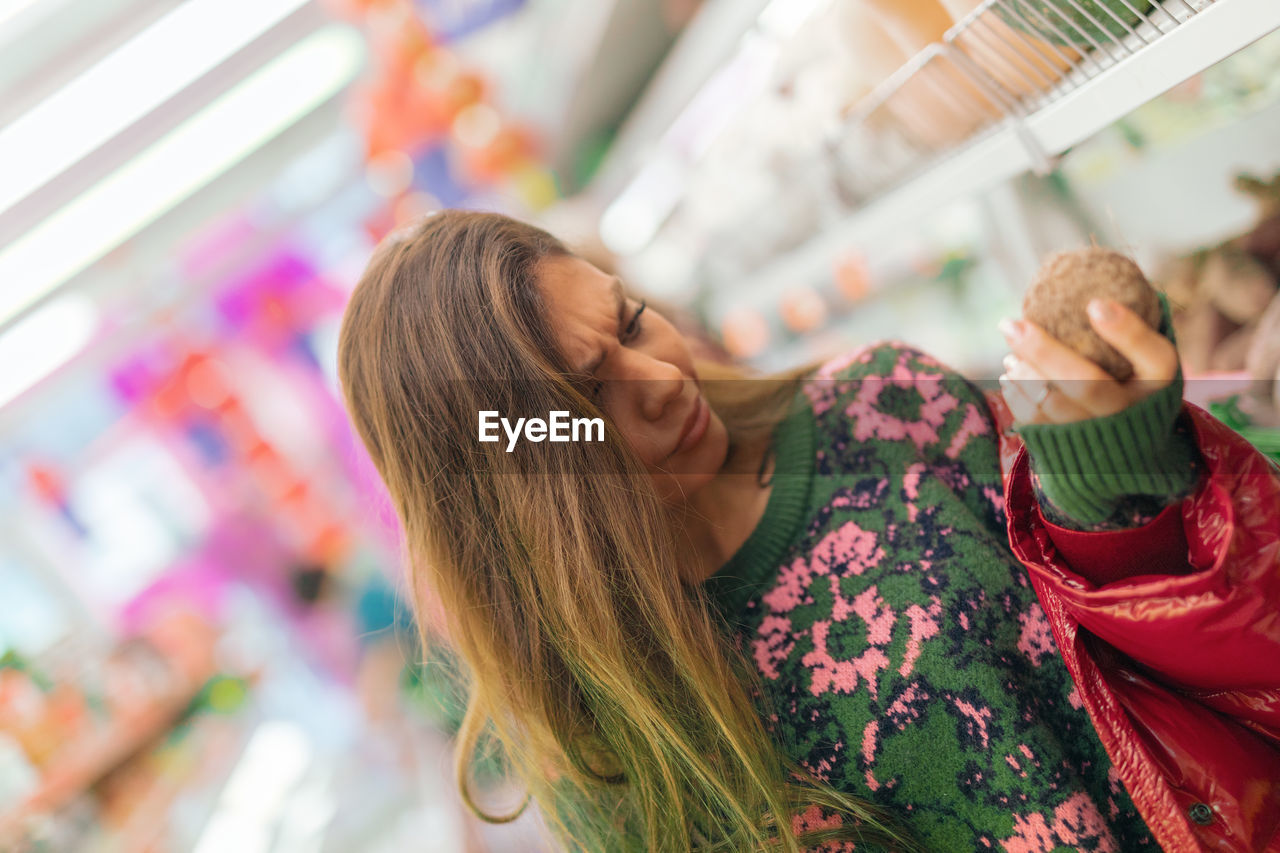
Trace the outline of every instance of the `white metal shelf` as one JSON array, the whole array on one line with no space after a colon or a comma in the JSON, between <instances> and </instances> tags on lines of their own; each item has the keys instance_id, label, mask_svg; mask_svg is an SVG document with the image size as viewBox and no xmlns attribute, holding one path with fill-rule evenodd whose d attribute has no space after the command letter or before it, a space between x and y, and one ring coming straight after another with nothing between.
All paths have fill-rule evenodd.
<instances>
[{"instance_id":1,"label":"white metal shelf","mask_svg":"<svg viewBox=\"0 0 1280 853\"><path fill-rule=\"evenodd\" d=\"M821 230L806 242L714 296L714 302L732 303L829 275L839 255L902 231L947 203L1042 165L1041 156L1055 157L1150 100L1280 27L1280 3L1275 0L1218 0L1185 21L1085 79L1078 79L1041 99L1042 104L1022 117L1012 116L926 166L923 170Z\"/></svg>"},{"instance_id":2,"label":"white metal shelf","mask_svg":"<svg viewBox=\"0 0 1280 853\"><path fill-rule=\"evenodd\" d=\"M603 200L615 196L652 153L662 135L695 98L699 90L727 60L746 33L754 27L768 0L707 0L693 19L679 36L623 124L591 182L590 191Z\"/></svg>"}]
</instances>

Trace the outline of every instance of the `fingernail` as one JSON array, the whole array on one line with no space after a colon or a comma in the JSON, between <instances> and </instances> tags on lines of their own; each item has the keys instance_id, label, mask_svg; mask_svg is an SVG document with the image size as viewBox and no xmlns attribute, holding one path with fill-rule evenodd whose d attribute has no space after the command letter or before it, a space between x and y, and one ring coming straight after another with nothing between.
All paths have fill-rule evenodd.
<instances>
[{"instance_id":1,"label":"fingernail","mask_svg":"<svg viewBox=\"0 0 1280 853\"><path fill-rule=\"evenodd\" d=\"M1116 319L1116 313L1109 300L1097 299L1092 299L1087 306L1087 310L1093 319L1103 322L1110 322Z\"/></svg>"},{"instance_id":2,"label":"fingernail","mask_svg":"<svg viewBox=\"0 0 1280 853\"><path fill-rule=\"evenodd\" d=\"M1017 321L1006 318L1002 318L997 326L1003 334L1008 338L1015 341L1021 339L1024 333L1023 327L1021 321Z\"/></svg>"},{"instance_id":3,"label":"fingernail","mask_svg":"<svg viewBox=\"0 0 1280 853\"><path fill-rule=\"evenodd\" d=\"M1015 368L1017 362L1015 358L1012 354L1010 354L1003 357L1002 363L1007 373L1011 373Z\"/></svg>"}]
</instances>

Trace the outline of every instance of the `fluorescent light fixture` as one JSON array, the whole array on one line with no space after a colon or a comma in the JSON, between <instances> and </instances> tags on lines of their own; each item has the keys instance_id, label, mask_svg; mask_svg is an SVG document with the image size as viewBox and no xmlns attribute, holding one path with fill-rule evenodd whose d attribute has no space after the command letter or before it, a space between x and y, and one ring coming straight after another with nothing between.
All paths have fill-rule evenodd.
<instances>
[{"instance_id":1,"label":"fluorescent light fixture","mask_svg":"<svg viewBox=\"0 0 1280 853\"><path fill-rule=\"evenodd\" d=\"M310 0L189 0L135 36L0 131L0 162L10 165L0 172L0 212L4 211L166 101Z\"/></svg>"},{"instance_id":2,"label":"fluorescent light fixture","mask_svg":"<svg viewBox=\"0 0 1280 853\"><path fill-rule=\"evenodd\" d=\"M607 248L619 255L629 255L639 251L649 244L678 203L686 178L685 169L677 159L668 155L659 155L643 168L603 213L598 230Z\"/></svg>"},{"instance_id":3,"label":"fluorescent light fixture","mask_svg":"<svg viewBox=\"0 0 1280 853\"><path fill-rule=\"evenodd\" d=\"M73 294L55 300L35 311L0 334L0 378L0 406L7 404L73 357L91 340L97 325L97 312L90 300L83 295Z\"/></svg>"},{"instance_id":4,"label":"fluorescent light fixture","mask_svg":"<svg viewBox=\"0 0 1280 853\"><path fill-rule=\"evenodd\" d=\"M790 38L810 18L830 5L830 0L773 0L760 14L757 20L757 26L764 33L780 41Z\"/></svg>"},{"instance_id":5,"label":"fluorescent light fixture","mask_svg":"<svg viewBox=\"0 0 1280 853\"><path fill-rule=\"evenodd\" d=\"M41 0L0 0L0 27L1 27Z\"/></svg>"},{"instance_id":6,"label":"fluorescent light fixture","mask_svg":"<svg viewBox=\"0 0 1280 853\"><path fill-rule=\"evenodd\" d=\"M195 847L196 853L235 850L245 853L269 853L279 813L289 794L300 782L314 758L311 742L304 730L295 723L283 720L264 722L255 732L221 794L218 806Z\"/></svg>"},{"instance_id":7,"label":"fluorescent light fixture","mask_svg":"<svg viewBox=\"0 0 1280 853\"><path fill-rule=\"evenodd\" d=\"M731 119L742 111L765 87L776 63L780 50L777 43L749 31L742 39L733 58L714 73L677 117L663 137L661 144L671 150L683 150L691 163L699 161Z\"/></svg>"},{"instance_id":8,"label":"fluorescent light fixture","mask_svg":"<svg viewBox=\"0 0 1280 853\"><path fill-rule=\"evenodd\" d=\"M0 281L6 284L0 295L0 325L83 270L247 157L338 92L356 75L364 59L365 43L357 31L347 25L332 25L307 37L263 67L125 165L0 251Z\"/></svg>"}]
</instances>

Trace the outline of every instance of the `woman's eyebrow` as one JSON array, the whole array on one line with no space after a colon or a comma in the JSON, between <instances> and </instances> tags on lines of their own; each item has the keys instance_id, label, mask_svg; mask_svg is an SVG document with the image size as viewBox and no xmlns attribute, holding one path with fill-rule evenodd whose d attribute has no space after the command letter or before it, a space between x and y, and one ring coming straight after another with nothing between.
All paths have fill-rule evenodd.
<instances>
[{"instance_id":1,"label":"woman's eyebrow","mask_svg":"<svg viewBox=\"0 0 1280 853\"><path fill-rule=\"evenodd\" d=\"M626 303L626 299L622 282L619 277L613 276L611 289L616 301L616 315L617 329L621 329L623 323ZM606 357L607 353L601 353L597 358L580 370L585 375L591 375L601 366Z\"/></svg>"}]
</instances>

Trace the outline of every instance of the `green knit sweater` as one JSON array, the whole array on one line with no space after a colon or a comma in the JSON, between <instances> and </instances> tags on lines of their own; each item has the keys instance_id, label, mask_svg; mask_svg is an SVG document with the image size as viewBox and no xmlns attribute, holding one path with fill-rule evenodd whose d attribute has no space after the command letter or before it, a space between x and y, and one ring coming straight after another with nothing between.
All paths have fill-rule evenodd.
<instances>
[{"instance_id":1,"label":"green knit sweater","mask_svg":"<svg viewBox=\"0 0 1280 853\"><path fill-rule=\"evenodd\" d=\"M1113 529L1139 526L1154 518L1165 505L1186 495L1198 479L1199 459L1194 440L1178 418L1182 400L1183 380L1180 368L1172 384L1118 413L1073 424L1022 425L1016 428L1031 456L1034 488L1046 518L1062 526L1083 530ZM1175 343L1170 307L1165 294L1160 294L1161 332L1170 342Z\"/></svg>"},{"instance_id":2,"label":"green knit sweater","mask_svg":"<svg viewBox=\"0 0 1280 853\"><path fill-rule=\"evenodd\" d=\"M777 431L774 483L763 519L733 558L708 580L708 589L762 683L757 699L781 748L829 784L892 808L931 851L1125 851L1156 848L1093 731L1024 569L1008 547L996 429L980 389L926 355L897 344L881 344L825 364L797 396L798 406ZM1062 433L1079 430L1141 442L1120 416L1102 430L1094 423L1060 428ZM1088 446L1063 439L1054 447L1078 466L1096 458ZM1080 526L1107 521L1124 496L1110 494ZM1154 405L1167 405L1181 390L1172 385ZM819 814L796 817L799 829ZM1186 485L1173 476L1171 492Z\"/></svg>"}]
</instances>

